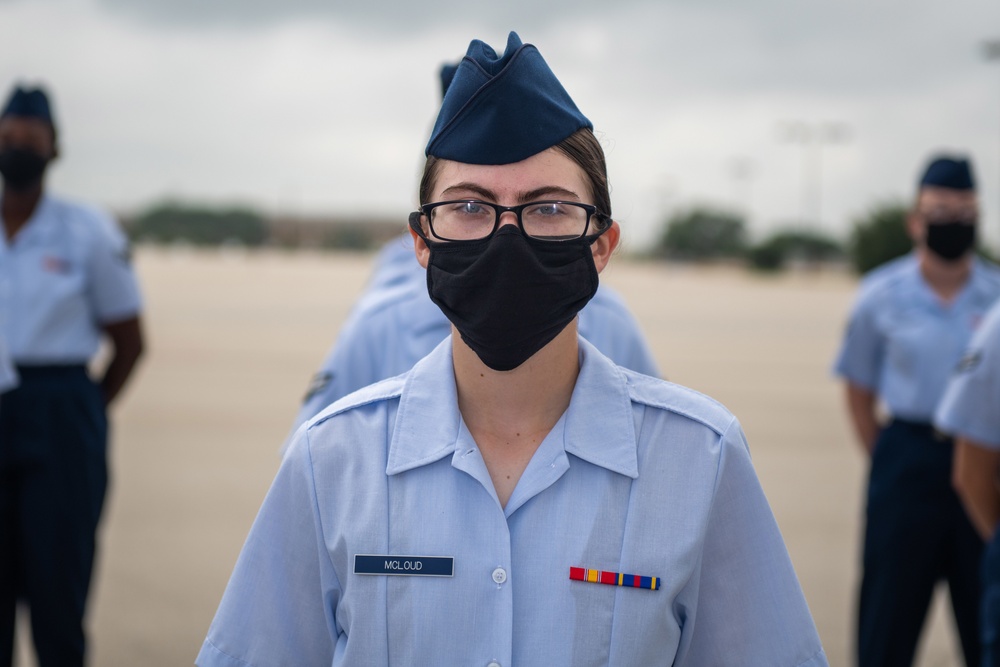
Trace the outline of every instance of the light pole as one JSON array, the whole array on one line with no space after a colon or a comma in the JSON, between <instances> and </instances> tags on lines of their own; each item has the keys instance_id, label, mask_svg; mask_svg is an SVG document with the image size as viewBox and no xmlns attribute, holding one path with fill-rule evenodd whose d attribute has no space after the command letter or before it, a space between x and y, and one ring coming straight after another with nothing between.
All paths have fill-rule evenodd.
<instances>
[{"instance_id":1,"label":"light pole","mask_svg":"<svg viewBox=\"0 0 1000 667\"><path fill-rule=\"evenodd\" d=\"M846 124L834 122L818 123L808 123L801 121L787 121L779 124L779 139L785 142L802 144L800 218L803 225L812 223L818 230L822 225L822 145L828 144L844 143L849 140L849 129Z\"/></svg>"},{"instance_id":2,"label":"light pole","mask_svg":"<svg viewBox=\"0 0 1000 667\"><path fill-rule=\"evenodd\" d=\"M732 207L743 216L747 224L749 224L751 205L751 187L750 182L755 173L755 164L749 157L739 156L731 159L729 163L729 174L733 180L732 195Z\"/></svg>"}]
</instances>

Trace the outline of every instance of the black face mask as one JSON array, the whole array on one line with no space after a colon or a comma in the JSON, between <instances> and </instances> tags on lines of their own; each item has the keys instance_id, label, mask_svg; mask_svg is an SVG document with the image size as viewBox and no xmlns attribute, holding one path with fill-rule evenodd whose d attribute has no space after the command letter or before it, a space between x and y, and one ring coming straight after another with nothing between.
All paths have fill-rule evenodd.
<instances>
[{"instance_id":1,"label":"black face mask","mask_svg":"<svg viewBox=\"0 0 1000 667\"><path fill-rule=\"evenodd\" d=\"M5 185L15 189L22 189L39 183L49 161L47 157L40 155L34 151L16 148L11 148L0 152L0 173L3 177Z\"/></svg>"},{"instance_id":2,"label":"black face mask","mask_svg":"<svg viewBox=\"0 0 1000 667\"><path fill-rule=\"evenodd\" d=\"M975 245L976 237L976 225L958 221L951 221L947 222L929 222L926 227L926 246L939 257L947 261L954 261L962 257Z\"/></svg>"},{"instance_id":3,"label":"black face mask","mask_svg":"<svg viewBox=\"0 0 1000 667\"><path fill-rule=\"evenodd\" d=\"M462 338L487 366L496 371L508 371L518 367L558 335L595 294L598 286L598 276L591 249L595 236L554 243L537 241L527 237L514 225L503 226L489 239L472 242L428 243L430 254L427 275L429 295L460 333Z\"/></svg>"}]
</instances>

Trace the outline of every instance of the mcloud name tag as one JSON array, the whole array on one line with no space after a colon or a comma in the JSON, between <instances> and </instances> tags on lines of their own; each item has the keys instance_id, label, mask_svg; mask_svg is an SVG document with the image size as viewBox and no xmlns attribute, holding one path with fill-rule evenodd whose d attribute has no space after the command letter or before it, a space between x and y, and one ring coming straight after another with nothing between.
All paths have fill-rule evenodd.
<instances>
[{"instance_id":1,"label":"mcloud name tag","mask_svg":"<svg viewBox=\"0 0 1000 667\"><path fill-rule=\"evenodd\" d=\"M362 575L389 575L451 577L454 571L454 557L437 557L402 555L365 555L357 554L355 558L354 573Z\"/></svg>"}]
</instances>

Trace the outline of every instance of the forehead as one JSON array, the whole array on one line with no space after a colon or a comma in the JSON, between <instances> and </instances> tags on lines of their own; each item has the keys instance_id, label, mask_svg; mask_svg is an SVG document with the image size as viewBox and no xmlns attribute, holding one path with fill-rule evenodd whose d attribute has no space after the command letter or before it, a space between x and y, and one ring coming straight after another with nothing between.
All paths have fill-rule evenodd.
<instances>
[{"instance_id":1,"label":"forehead","mask_svg":"<svg viewBox=\"0 0 1000 667\"><path fill-rule=\"evenodd\" d=\"M918 192L918 205L922 208L932 209L937 208L968 208L976 205L977 199L975 190L960 190L935 186L925 186Z\"/></svg>"},{"instance_id":2,"label":"forehead","mask_svg":"<svg viewBox=\"0 0 1000 667\"><path fill-rule=\"evenodd\" d=\"M445 191L461 185L473 185L496 194L501 203L511 203L519 198L522 194L546 188L558 188L575 194L582 200L590 200L590 193L587 179L581 167L566 155L553 147L519 162L505 165L478 165L442 160L435 181L433 194L436 199Z\"/></svg>"},{"instance_id":3,"label":"forehead","mask_svg":"<svg viewBox=\"0 0 1000 667\"><path fill-rule=\"evenodd\" d=\"M0 119L0 144L12 143L46 149L51 148L53 141L53 135L52 128L47 121L38 118L8 115Z\"/></svg>"}]
</instances>

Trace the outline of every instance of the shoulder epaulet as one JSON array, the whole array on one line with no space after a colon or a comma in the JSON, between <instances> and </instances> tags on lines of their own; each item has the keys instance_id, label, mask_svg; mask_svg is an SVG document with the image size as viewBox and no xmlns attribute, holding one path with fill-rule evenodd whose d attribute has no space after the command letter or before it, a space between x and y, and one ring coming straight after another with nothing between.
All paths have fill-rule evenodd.
<instances>
[{"instance_id":1,"label":"shoulder epaulet","mask_svg":"<svg viewBox=\"0 0 1000 667\"><path fill-rule=\"evenodd\" d=\"M68 200L46 194L47 203L65 229L83 239L89 239L91 243L99 239L107 238L115 241L124 237L124 232L115 219L107 210L91 204Z\"/></svg>"},{"instance_id":2,"label":"shoulder epaulet","mask_svg":"<svg viewBox=\"0 0 1000 667\"><path fill-rule=\"evenodd\" d=\"M879 295L889 295L903 281L905 282L911 271L915 270L916 260L914 256L910 254L892 260L870 271L862 276L855 299L856 306L863 303L867 303L874 299L884 298Z\"/></svg>"},{"instance_id":3,"label":"shoulder epaulet","mask_svg":"<svg viewBox=\"0 0 1000 667\"><path fill-rule=\"evenodd\" d=\"M647 376L621 367L626 379L631 400L641 404L676 413L702 424L721 435L730 427L735 417L726 407L714 399L692 389L663 380Z\"/></svg>"},{"instance_id":4,"label":"shoulder epaulet","mask_svg":"<svg viewBox=\"0 0 1000 667\"><path fill-rule=\"evenodd\" d=\"M862 289L877 287L894 282L904 275L916 261L915 257L911 253L889 261L871 270L863 275L860 282Z\"/></svg>"},{"instance_id":5,"label":"shoulder epaulet","mask_svg":"<svg viewBox=\"0 0 1000 667\"><path fill-rule=\"evenodd\" d=\"M996 282L1000 282L1000 265L998 265L992 261L980 257L976 262L977 269L980 269L981 273L986 276L991 280Z\"/></svg>"},{"instance_id":6,"label":"shoulder epaulet","mask_svg":"<svg viewBox=\"0 0 1000 667\"><path fill-rule=\"evenodd\" d=\"M382 401L395 399L401 395L408 373L385 379L357 390L340 398L318 413L305 424L307 430L326 420L335 416L354 409Z\"/></svg>"}]
</instances>

